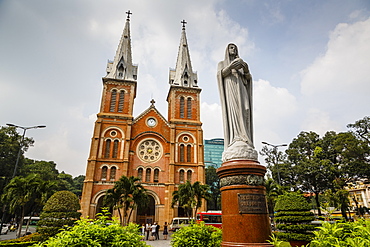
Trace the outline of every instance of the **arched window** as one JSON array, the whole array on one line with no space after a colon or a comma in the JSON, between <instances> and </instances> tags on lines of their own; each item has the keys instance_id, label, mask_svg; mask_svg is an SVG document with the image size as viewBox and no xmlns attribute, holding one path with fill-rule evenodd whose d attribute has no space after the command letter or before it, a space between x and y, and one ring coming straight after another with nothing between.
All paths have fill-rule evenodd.
<instances>
[{"instance_id":1,"label":"arched window","mask_svg":"<svg viewBox=\"0 0 370 247\"><path fill-rule=\"evenodd\" d=\"M112 156L113 158L117 158L118 151L118 147L119 141L117 140L115 140L113 146L113 152Z\"/></svg>"},{"instance_id":2,"label":"arched window","mask_svg":"<svg viewBox=\"0 0 370 247\"><path fill-rule=\"evenodd\" d=\"M184 144L181 144L180 147L180 151L179 149L180 153L179 156L180 154L180 162L185 162L185 153L184 155L185 149L184 151L185 147Z\"/></svg>"},{"instance_id":3,"label":"arched window","mask_svg":"<svg viewBox=\"0 0 370 247\"><path fill-rule=\"evenodd\" d=\"M184 107L185 109L185 101L184 97L180 97L180 118L184 118L185 116Z\"/></svg>"},{"instance_id":4,"label":"arched window","mask_svg":"<svg viewBox=\"0 0 370 247\"><path fill-rule=\"evenodd\" d=\"M180 183L184 183L184 170L180 170L179 177L179 181Z\"/></svg>"},{"instance_id":5,"label":"arched window","mask_svg":"<svg viewBox=\"0 0 370 247\"><path fill-rule=\"evenodd\" d=\"M159 182L159 169L155 169L154 172L154 182Z\"/></svg>"},{"instance_id":6,"label":"arched window","mask_svg":"<svg viewBox=\"0 0 370 247\"><path fill-rule=\"evenodd\" d=\"M109 138L106 142L104 157L105 158L109 158L110 156L110 151L111 141Z\"/></svg>"},{"instance_id":7,"label":"arched window","mask_svg":"<svg viewBox=\"0 0 370 247\"><path fill-rule=\"evenodd\" d=\"M192 100L189 96L189 98L187 98L187 117L188 119L192 118Z\"/></svg>"},{"instance_id":8,"label":"arched window","mask_svg":"<svg viewBox=\"0 0 370 247\"><path fill-rule=\"evenodd\" d=\"M107 166L105 166L102 168L101 179L102 180L106 180L107 176L107 168L108 170Z\"/></svg>"},{"instance_id":9,"label":"arched window","mask_svg":"<svg viewBox=\"0 0 370 247\"><path fill-rule=\"evenodd\" d=\"M187 181L191 182L192 180L192 172L193 171L189 170L187 172Z\"/></svg>"},{"instance_id":10,"label":"arched window","mask_svg":"<svg viewBox=\"0 0 370 247\"><path fill-rule=\"evenodd\" d=\"M143 168L139 168L138 171L137 175L141 183L142 179L143 173Z\"/></svg>"},{"instance_id":11,"label":"arched window","mask_svg":"<svg viewBox=\"0 0 370 247\"><path fill-rule=\"evenodd\" d=\"M115 88L113 91L112 89L111 97L110 108L110 112L114 112L115 111L116 101L116 97L117 91Z\"/></svg>"},{"instance_id":12,"label":"arched window","mask_svg":"<svg viewBox=\"0 0 370 247\"><path fill-rule=\"evenodd\" d=\"M119 112L123 112L124 100L124 91L120 91L119 96L118 111Z\"/></svg>"},{"instance_id":13,"label":"arched window","mask_svg":"<svg viewBox=\"0 0 370 247\"><path fill-rule=\"evenodd\" d=\"M186 160L187 162L191 162L191 145L187 145L187 151L186 158L187 156Z\"/></svg>"},{"instance_id":14,"label":"arched window","mask_svg":"<svg viewBox=\"0 0 370 247\"><path fill-rule=\"evenodd\" d=\"M113 181L115 180L116 176L116 167L112 167L110 170L110 180Z\"/></svg>"},{"instance_id":15,"label":"arched window","mask_svg":"<svg viewBox=\"0 0 370 247\"><path fill-rule=\"evenodd\" d=\"M146 170L146 177L145 181L148 182L150 182L151 176L151 170L152 169L148 168Z\"/></svg>"}]
</instances>

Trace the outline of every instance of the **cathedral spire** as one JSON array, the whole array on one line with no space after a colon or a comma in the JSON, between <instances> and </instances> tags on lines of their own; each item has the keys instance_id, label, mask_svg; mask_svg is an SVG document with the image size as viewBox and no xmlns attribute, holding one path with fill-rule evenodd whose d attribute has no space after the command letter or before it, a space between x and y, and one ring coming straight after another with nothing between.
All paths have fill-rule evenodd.
<instances>
[{"instance_id":1,"label":"cathedral spire","mask_svg":"<svg viewBox=\"0 0 370 247\"><path fill-rule=\"evenodd\" d=\"M176 66L175 70L170 70L170 84L173 85L185 87L198 87L197 82L197 75L194 71L193 73L190 57L187 41L185 29L185 24L188 23L185 20L181 21L182 25L182 30L179 49L178 54Z\"/></svg>"},{"instance_id":2,"label":"cathedral spire","mask_svg":"<svg viewBox=\"0 0 370 247\"><path fill-rule=\"evenodd\" d=\"M132 13L130 11L126 12L127 16L126 22L121 38L120 42L117 49L115 57L113 61L108 61L107 68L107 73L106 78L120 79L129 80L137 80L137 65L133 65L132 62L131 41L130 30L130 16Z\"/></svg>"}]
</instances>

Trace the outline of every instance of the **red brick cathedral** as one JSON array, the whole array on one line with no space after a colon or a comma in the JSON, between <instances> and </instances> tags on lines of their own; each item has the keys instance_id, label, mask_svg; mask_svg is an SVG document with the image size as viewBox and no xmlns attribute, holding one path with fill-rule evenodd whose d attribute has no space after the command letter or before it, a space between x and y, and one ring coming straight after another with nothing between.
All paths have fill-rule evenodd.
<instances>
[{"instance_id":1,"label":"red brick cathedral","mask_svg":"<svg viewBox=\"0 0 370 247\"><path fill-rule=\"evenodd\" d=\"M198 85L197 74L192 70L184 23L182 30L176 66L175 70L169 70L169 89L167 97L168 107L168 115L167 119L156 109L154 100L148 103L149 107L137 117L133 116L134 101L136 96L137 80L137 66L132 63L130 28L130 20L128 16L114 60L108 62L106 76L102 78L103 88L100 111L97 115L86 172L81 203L83 215L93 219L100 210L106 190L113 187L115 182L123 175L128 176L134 176L140 178L143 186L148 190L150 200L149 207L145 210L135 211L131 220L140 223L156 221L163 225L164 222L170 222L173 217L183 216L183 211L177 207L171 208L172 194L178 186L188 180L192 182L198 181L205 182L203 155L203 137L202 124L200 120L200 94L201 90Z\"/></svg>"}]
</instances>

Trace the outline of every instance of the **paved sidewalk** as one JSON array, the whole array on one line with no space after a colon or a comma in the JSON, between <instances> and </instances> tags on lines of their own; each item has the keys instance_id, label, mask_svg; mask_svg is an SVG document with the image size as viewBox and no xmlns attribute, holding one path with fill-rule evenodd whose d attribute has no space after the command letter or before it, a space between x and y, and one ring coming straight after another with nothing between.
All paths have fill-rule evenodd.
<instances>
[{"instance_id":1,"label":"paved sidewalk","mask_svg":"<svg viewBox=\"0 0 370 247\"><path fill-rule=\"evenodd\" d=\"M164 241L162 231L160 231L159 235L160 239L159 240L149 241L144 241L149 245L155 247L169 247L171 246L171 242L172 236L171 238L172 232L169 232L169 234L166 241L165 239Z\"/></svg>"},{"instance_id":2,"label":"paved sidewalk","mask_svg":"<svg viewBox=\"0 0 370 247\"><path fill-rule=\"evenodd\" d=\"M165 240L161 239L160 240L150 241L144 241L149 245L155 247L169 247L172 245L170 244L171 240L169 239Z\"/></svg>"}]
</instances>

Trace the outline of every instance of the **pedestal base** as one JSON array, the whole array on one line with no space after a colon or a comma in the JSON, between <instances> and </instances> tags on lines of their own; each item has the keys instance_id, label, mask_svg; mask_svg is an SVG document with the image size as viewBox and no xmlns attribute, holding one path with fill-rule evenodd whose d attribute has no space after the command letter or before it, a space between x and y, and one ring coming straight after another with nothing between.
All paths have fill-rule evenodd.
<instances>
[{"instance_id":1,"label":"pedestal base","mask_svg":"<svg viewBox=\"0 0 370 247\"><path fill-rule=\"evenodd\" d=\"M266 242L270 239L271 230L270 220L268 214L267 205L265 196L264 177L266 170L265 166L260 165L258 161L246 160L235 160L223 163L221 167L217 169L217 173L220 178L221 188L222 220L223 236L222 247L236 247L247 246L251 247L264 246L274 246Z\"/></svg>"}]
</instances>

